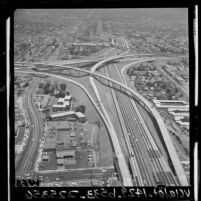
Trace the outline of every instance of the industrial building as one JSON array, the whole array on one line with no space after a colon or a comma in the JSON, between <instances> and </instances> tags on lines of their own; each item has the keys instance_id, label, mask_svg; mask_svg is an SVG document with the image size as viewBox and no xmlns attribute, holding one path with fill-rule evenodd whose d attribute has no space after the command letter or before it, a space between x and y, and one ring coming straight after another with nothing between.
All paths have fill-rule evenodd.
<instances>
[{"instance_id":1,"label":"industrial building","mask_svg":"<svg viewBox=\"0 0 201 201\"><path fill-rule=\"evenodd\" d=\"M56 105L55 103L52 107L52 112L65 111L70 109L71 101L71 96L67 96L67 95L63 98L58 98L57 103Z\"/></svg>"}]
</instances>

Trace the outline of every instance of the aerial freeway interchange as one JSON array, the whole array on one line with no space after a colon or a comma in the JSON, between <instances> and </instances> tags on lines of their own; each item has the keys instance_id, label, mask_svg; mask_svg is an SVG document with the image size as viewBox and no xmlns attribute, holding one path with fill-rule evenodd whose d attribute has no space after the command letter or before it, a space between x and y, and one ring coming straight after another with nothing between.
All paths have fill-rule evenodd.
<instances>
[{"instance_id":1,"label":"aerial freeway interchange","mask_svg":"<svg viewBox=\"0 0 201 201\"><path fill-rule=\"evenodd\" d=\"M105 54L100 58L72 62L68 61L61 64L34 62L17 62L15 68L16 72L51 76L57 78L69 80L65 76L66 71L68 76L82 73L83 74L90 77L90 83L99 102L99 108L111 138L120 172L122 180L124 186L152 186L163 183L170 185L176 186L178 185L187 186L188 184L183 168L172 143L168 132L160 115L146 99L127 85L123 76L122 75L124 70L135 64L145 62L151 62L158 59L156 58L137 59L134 54L129 54L129 49L127 41L121 36L122 44L126 47L127 51L123 51L115 48L111 48L112 50ZM118 140L116 132L102 101L94 80L98 81L111 88L115 104L118 111L119 118L121 119L121 125L124 131L125 140L130 154L129 161L130 171ZM161 135L164 141L171 163L172 163L175 174L161 155L154 141L152 136L135 104L135 101L142 105L157 123ZM126 58L133 58L137 61L125 66L120 73L117 67L114 63ZM89 63L92 62L98 62L89 70L69 66L78 63ZM95 72L97 69L105 67L106 75ZM145 150L153 150L150 154L152 158L150 163L147 162L149 157ZM106 69L110 64L114 67ZM65 70L65 74L61 72ZM150 168L148 164L152 164ZM119 41L116 41L117 46Z\"/></svg>"}]
</instances>

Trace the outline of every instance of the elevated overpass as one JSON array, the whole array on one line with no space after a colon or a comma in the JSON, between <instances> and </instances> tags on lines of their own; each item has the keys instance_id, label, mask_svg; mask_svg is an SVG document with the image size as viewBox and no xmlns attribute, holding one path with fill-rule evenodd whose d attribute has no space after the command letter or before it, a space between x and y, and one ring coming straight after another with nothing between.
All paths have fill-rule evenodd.
<instances>
[{"instance_id":1,"label":"elevated overpass","mask_svg":"<svg viewBox=\"0 0 201 201\"><path fill-rule=\"evenodd\" d=\"M25 62L27 61L21 62L15 62L14 64L17 66L32 66L36 64L53 65L66 65L83 64L91 64L100 62L106 59L113 59L110 61L114 61L114 60L118 61L125 60L125 59L130 57L133 58L135 56L150 56L154 54L132 54L126 55L128 52L125 55L125 53L117 56L117 58L111 57L91 59L75 60L62 60L55 62L45 62L47 61L41 62Z\"/></svg>"}]
</instances>

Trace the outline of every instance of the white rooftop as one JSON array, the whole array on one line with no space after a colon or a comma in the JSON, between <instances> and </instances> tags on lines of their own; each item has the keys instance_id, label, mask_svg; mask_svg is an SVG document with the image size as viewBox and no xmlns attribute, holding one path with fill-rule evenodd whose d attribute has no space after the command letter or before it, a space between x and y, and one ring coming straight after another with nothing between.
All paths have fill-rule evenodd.
<instances>
[{"instance_id":1,"label":"white rooftop","mask_svg":"<svg viewBox=\"0 0 201 201\"><path fill-rule=\"evenodd\" d=\"M69 97L67 94L64 98L64 100L70 100L71 98L70 94Z\"/></svg>"},{"instance_id":2,"label":"white rooftop","mask_svg":"<svg viewBox=\"0 0 201 201\"><path fill-rule=\"evenodd\" d=\"M70 115L75 114L75 111L65 111L67 112L62 112L49 115L52 117L52 118L64 116L66 116Z\"/></svg>"},{"instance_id":3,"label":"white rooftop","mask_svg":"<svg viewBox=\"0 0 201 201\"><path fill-rule=\"evenodd\" d=\"M77 112L75 113L78 118L84 118L86 116L84 114L80 112Z\"/></svg>"},{"instance_id":4,"label":"white rooftop","mask_svg":"<svg viewBox=\"0 0 201 201\"><path fill-rule=\"evenodd\" d=\"M58 101L56 102L64 102L64 98L58 98Z\"/></svg>"},{"instance_id":5,"label":"white rooftop","mask_svg":"<svg viewBox=\"0 0 201 201\"><path fill-rule=\"evenodd\" d=\"M153 102L158 103L168 102L171 103L182 103L187 104L187 102L180 100L160 100L156 99L158 100L153 100Z\"/></svg>"},{"instance_id":6,"label":"white rooftop","mask_svg":"<svg viewBox=\"0 0 201 201\"><path fill-rule=\"evenodd\" d=\"M65 108L67 106L65 104L61 105L58 105L56 104L51 107L58 108Z\"/></svg>"}]
</instances>

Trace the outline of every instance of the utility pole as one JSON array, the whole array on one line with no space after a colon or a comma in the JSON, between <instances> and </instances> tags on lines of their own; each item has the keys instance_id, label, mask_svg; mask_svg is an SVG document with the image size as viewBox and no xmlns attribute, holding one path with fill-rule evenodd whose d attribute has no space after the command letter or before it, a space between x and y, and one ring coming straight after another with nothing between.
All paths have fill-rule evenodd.
<instances>
[{"instance_id":1,"label":"utility pole","mask_svg":"<svg viewBox=\"0 0 201 201\"><path fill-rule=\"evenodd\" d=\"M98 150L100 146L99 134L100 132L100 121L98 121Z\"/></svg>"}]
</instances>

